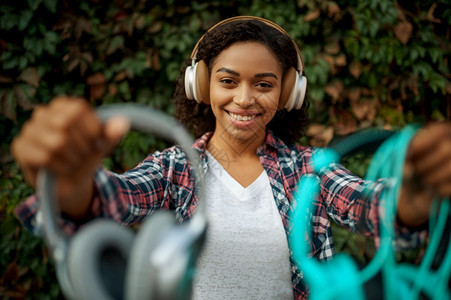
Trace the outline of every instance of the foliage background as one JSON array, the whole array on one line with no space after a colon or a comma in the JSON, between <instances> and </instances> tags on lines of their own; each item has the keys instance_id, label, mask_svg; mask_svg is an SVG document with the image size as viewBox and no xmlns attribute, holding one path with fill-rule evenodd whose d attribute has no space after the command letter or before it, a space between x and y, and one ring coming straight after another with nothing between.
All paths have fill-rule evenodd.
<instances>
[{"instance_id":1,"label":"foliage background","mask_svg":"<svg viewBox=\"0 0 451 300\"><path fill-rule=\"evenodd\" d=\"M412 122L423 124L431 120L442 121L451 119L451 88L449 71L451 7L446 0L343 0L287 1L237 0L196 1L92 0L34 0L22 1L2 0L0 6L0 160L0 297L7 299L25 298L53 299L62 297L54 277L53 268L41 240L33 237L23 229L13 215L13 207L31 193L10 153L9 145L36 105L48 102L59 93L83 96L94 106L116 102L140 102L173 114L173 108L170 99L180 67L187 58L199 37L211 26L224 18L236 15L254 15L271 19L286 29L298 43L302 51L309 87L311 123L307 136L301 142L319 146L325 145L333 138L367 127L396 129ZM104 161L107 166L116 170L124 170L131 167L149 152L166 145L154 137L129 134L113 155ZM335 228L336 246L366 262L373 254L371 242ZM356 155L346 162L351 170L363 176L369 157Z\"/></svg>"}]
</instances>

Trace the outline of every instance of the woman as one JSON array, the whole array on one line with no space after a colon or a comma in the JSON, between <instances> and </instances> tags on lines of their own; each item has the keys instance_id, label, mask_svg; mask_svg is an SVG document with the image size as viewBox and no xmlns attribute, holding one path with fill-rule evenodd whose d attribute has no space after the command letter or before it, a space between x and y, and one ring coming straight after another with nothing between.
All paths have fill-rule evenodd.
<instances>
[{"instance_id":1,"label":"woman","mask_svg":"<svg viewBox=\"0 0 451 300\"><path fill-rule=\"evenodd\" d=\"M290 233L292 221L289 216L293 209L293 193L300 176L313 172L309 159L314 149L293 145L306 130L308 101L303 101L306 86L301 55L291 38L278 26L266 20L248 17L223 21L207 32L196 47L191 58L182 69L174 97L177 118L198 137L193 147L199 151L206 177L209 225L206 247L201 256L193 294L195 298L306 298L307 292L302 280L302 273L292 264L290 247L286 237ZM122 118L111 119L102 127L93 110L83 100L60 96L45 107L37 108L32 117L12 145L13 153L30 183L35 184L37 169L47 167L57 176L59 205L65 216L66 227L73 231L88 220L101 216L112 218L125 225L141 222L158 208L173 210L178 220L188 220L195 211L197 202L190 167L182 148L174 147L150 155L136 168L120 176L98 168L101 159L120 139L128 129L128 123ZM425 233L416 229L427 221L432 197L429 190L443 197L451 194L451 133L449 124L437 124L426 128L416 136L410 146L406 168L410 177L419 178L427 188L415 194L413 181L406 180L399 200L397 237L399 244L416 246ZM378 200L368 205L362 198L362 181L338 164L321 177L322 184L320 197L315 204L313 231L310 241L312 254L321 260L330 260L334 253L329 217L349 229L378 239ZM17 214L32 231L37 208L35 196L16 209ZM374 190L379 190L381 183L375 183Z\"/></svg>"}]
</instances>

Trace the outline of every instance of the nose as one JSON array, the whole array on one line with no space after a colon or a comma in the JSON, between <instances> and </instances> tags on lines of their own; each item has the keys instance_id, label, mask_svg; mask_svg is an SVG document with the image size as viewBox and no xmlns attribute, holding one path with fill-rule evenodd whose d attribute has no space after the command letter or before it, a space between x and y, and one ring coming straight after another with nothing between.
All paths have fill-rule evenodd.
<instances>
[{"instance_id":1,"label":"nose","mask_svg":"<svg viewBox=\"0 0 451 300\"><path fill-rule=\"evenodd\" d=\"M236 104L242 107L248 107L254 104L256 99L255 97L256 97L252 87L247 84L243 84L237 89L236 90L237 92L233 100Z\"/></svg>"}]
</instances>

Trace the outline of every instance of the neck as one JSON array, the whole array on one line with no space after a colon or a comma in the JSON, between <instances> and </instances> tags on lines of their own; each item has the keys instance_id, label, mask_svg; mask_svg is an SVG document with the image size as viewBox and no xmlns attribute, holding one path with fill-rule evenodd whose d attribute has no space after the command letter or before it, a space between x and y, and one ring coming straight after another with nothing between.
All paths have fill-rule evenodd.
<instances>
[{"instance_id":1,"label":"neck","mask_svg":"<svg viewBox=\"0 0 451 300\"><path fill-rule=\"evenodd\" d=\"M241 158L252 156L256 156L257 150L264 142L266 138L266 133L259 135L255 136L251 139L240 139L229 135L225 132L222 133L215 131L213 135L208 143L207 148L208 150L216 159L220 160L223 158L229 160L238 160Z\"/></svg>"}]
</instances>

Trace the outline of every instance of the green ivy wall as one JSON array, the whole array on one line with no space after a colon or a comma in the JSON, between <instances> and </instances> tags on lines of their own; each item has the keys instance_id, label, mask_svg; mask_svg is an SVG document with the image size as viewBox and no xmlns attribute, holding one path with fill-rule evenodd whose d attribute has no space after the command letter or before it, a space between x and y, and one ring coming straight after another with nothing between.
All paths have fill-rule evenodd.
<instances>
[{"instance_id":1,"label":"green ivy wall","mask_svg":"<svg viewBox=\"0 0 451 300\"><path fill-rule=\"evenodd\" d=\"M337 0L259 1L241 0L193 1L61 0L2 0L0 4L0 135L0 297L7 299L23 298L52 299L61 297L52 266L41 240L33 237L23 229L12 214L13 207L31 193L10 153L9 144L36 105L49 102L57 94L83 95L94 106L117 102L139 102L172 113L173 109L170 99L181 64L187 59L198 38L211 26L224 18L237 15L253 15L267 18L284 27L297 42L302 52L309 86L310 110L312 121L307 135L301 142L319 146L327 144L332 138L367 127L398 128L412 122L442 121L451 119L450 48L451 7L448 1L418 0ZM129 169L148 152L165 146L164 141L130 133L113 155L104 161L107 166L116 170ZM359 237L355 237L337 229L335 235L338 248L357 256L364 262L371 258L372 244ZM356 156L348 161L349 168L362 175L368 158Z\"/></svg>"}]
</instances>

